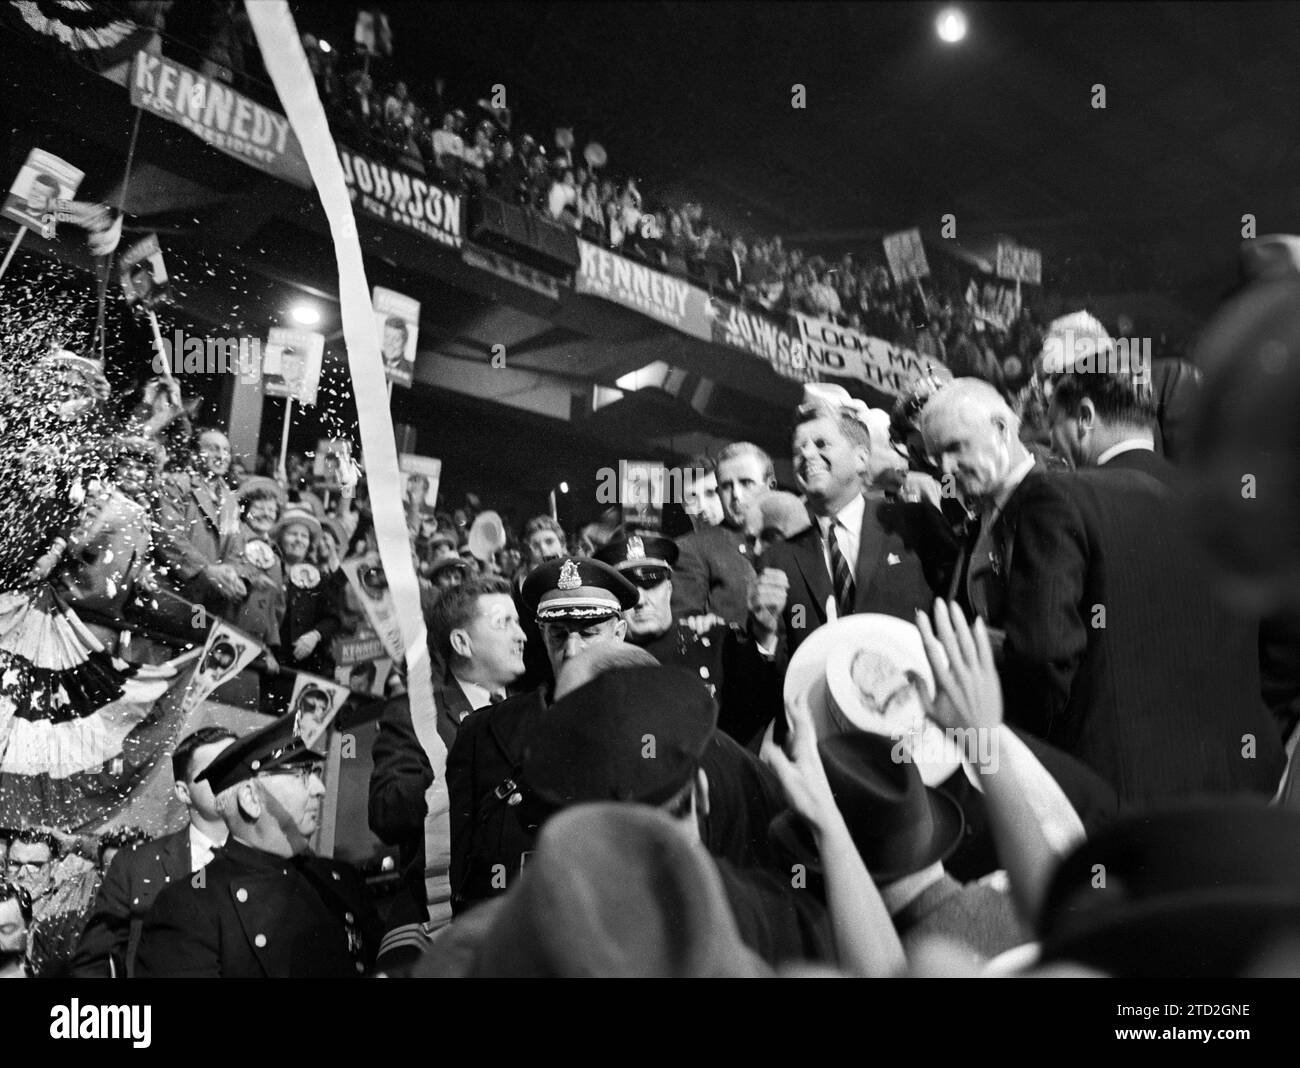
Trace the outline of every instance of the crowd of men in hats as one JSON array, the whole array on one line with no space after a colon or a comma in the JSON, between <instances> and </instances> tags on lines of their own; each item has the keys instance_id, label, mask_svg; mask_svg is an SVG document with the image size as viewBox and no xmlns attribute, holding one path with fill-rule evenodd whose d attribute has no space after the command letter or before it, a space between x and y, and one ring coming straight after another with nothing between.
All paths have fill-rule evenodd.
<instances>
[{"instance_id":1,"label":"crowd of men in hats","mask_svg":"<svg viewBox=\"0 0 1300 1068\"><path fill-rule=\"evenodd\" d=\"M873 410L835 386L811 384L789 425L794 485L780 488L772 458L750 442L727 446L696 490L696 531L675 540L649 528L608 530L573 554L553 519L528 525L529 564L513 578L471 572L428 599L426 617L449 812L431 806L435 762L419 740L410 696L394 695L380 714L369 793L369 825L400 857L400 890L378 909L352 867L311 853L326 791L310 699L245 736L205 727L183 739L172 757L176 796L190 814L183 831L122 849L110 865L70 967L79 976L398 976L1072 974L1139 975L1295 974L1300 917L1300 826L1289 769L1300 705L1295 649L1269 636L1295 632L1300 506L1300 439L1279 413L1300 395L1299 271L1266 271L1227 306L1208 334L1201 424L1206 451L1175 467L1157 448L1158 409L1149 380L1129 369L1095 369L1112 344L1100 322L1072 315L1053 328L1094 358L1062 367L1040 362L1038 407L1029 410L980 379L923 380L892 414ZM9 848L0 911L4 953L34 921L31 843ZM196 598L233 592L239 576L173 548ZM1257 512L1242 506L1242 472L1267 477L1272 495ZM221 527L192 485L173 501ZM449 856L435 830L450 822Z\"/></svg>"}]
</instances>

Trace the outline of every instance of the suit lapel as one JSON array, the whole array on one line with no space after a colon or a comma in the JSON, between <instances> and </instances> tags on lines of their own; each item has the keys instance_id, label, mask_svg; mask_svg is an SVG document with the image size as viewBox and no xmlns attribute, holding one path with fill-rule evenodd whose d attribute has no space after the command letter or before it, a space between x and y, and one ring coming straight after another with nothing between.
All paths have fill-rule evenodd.
<instances>
[{"instance_id":1,"label":"suit lapel","mask_svg":"<svg viewBox=\"0 0 1300 1068\"><path fill-rule=\"evenodd\" d=\"M811 529L789 542L797 566L806 584L813 603L811 607L816 616L822 623L827 619L826 600L832 596L832 585L822 550L821 531L820 525L814 515Z\"/></svg>"},{"instance_id":2,"label":"suit lapel","mask_svg":"<svg viewBox=\"0 0 1300 1068\"><path fill-rule=\"evenodd\" d=\"M855 586L854 611L864 611L871 582L879 562L884 543L884 530L877 513L883 504L864 497L864 506L854 578Z\"/></svg>"},{"instance_id":3,"label":"suit lapel","mask_svg":"<svg viewBox=\"0 0 1300 1068\"><path fill-rule=\"evenodd\" d=\"M159 855L160 863L165 875L174 882L182 880L192 873L190 852L189 831L188 827L168 837Z\"/></svg>"},{"instance_id":4,"label":"suit lapel","mask_svg":"<svg viewBox=\"0 0 1300 1068\"><path fill-rule=\"evenodd\" d=\"M192 494L202 513L211 525L214 532L219 535L221 527L219 506L205 483L196 480L192 487Z\"/></svg>"}]
</instances>

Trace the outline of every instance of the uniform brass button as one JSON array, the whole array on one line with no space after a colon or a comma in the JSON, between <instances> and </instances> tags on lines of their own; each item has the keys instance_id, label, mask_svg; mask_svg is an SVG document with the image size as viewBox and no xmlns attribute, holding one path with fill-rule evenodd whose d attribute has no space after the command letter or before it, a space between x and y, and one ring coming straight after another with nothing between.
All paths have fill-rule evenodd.
<instances>
[{"instance_id":1,"label":"uniform brass button","mask_svg":"<svg viewBox=\"0 0 1300 1068\"><path fill-rule=\"evenodd\" d=\"M342 876L336 871L331 871L332 878L336 881L340 881Z\"/></svg>"},{"instance_id":2,"label":"uniform brass button","mask_svg":"<svg viewBox=\"0 0 1300 1068\"><path fill-rule=\"evenodd\" d=\"M700 676L705 679L709 678L710 673L707 667L701 666L699 669Z\"/></svg>"},{"instance_id":3,"label":"uniform brass button","mask_svg":"<svg viewBox=\"0 0 1300 1068\"><path fill-rule=\"evenodd\" d=\"M355 962L355 968L358 973L364 973L365 967L362 962Z\"/></svg>"},{"instance_id":4,"label":"uniform brass button","mask_svg":"<svg viewBox=\"0 0 1300 1068\"><path fill-rule=\"evenodd\" d=\"M354 922L354 916L350 911L345 913L345 922L350 924Z\"/></svg>"},{"instance_id":5,"label":"uniform brass button","mask_svg":"<svg viewBox=\"0 0 1300 1068\"><path fill-rule=\"evenodd\" d=\"M243 888L239 888L236 893L236 897L239 902L243 903L248 900L248 894L247 890Z\"/></svg>"},{"instance_id":6,"label":"uniform brass button","mask_svg":"<svg viewBox=\"0 0 1300 1068\"><path fill-rule=\"evenodd\" d=\"M265 947L267 943L267 937L263 934L260 933L255 936L254 943L259 948Z\"/></svg>"}]
</instances>

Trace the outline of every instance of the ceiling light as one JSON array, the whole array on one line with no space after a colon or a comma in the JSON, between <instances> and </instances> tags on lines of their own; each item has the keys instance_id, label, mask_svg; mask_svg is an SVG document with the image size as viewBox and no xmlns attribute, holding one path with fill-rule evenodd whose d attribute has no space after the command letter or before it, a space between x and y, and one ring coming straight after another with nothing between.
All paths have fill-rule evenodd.
<instances>
[{"instance_id":1,"label":"ceiling light","mask_svg":"<svg viewBox=\"0 0 1300 1068\"><path fill-rule=\"evenodd\" d=\"M963 40L967 32L967 18L959 8L949 7L940 12L935 21L935 29L940 39L947 43L953 44Z\"/></svg>"},{"instance_id":2,"label":"ceiling light","mask_svg":"<svg viewBox=\"0 0 1300 1068\"><path fill-rule=\"evenodd\" d=\"M569 491L569 487L567 481L561 481L559 485L559 489L562 494L567 494Z\"/></svg>"},{"instance_id":3,"label":"ceiling light","mask_svg":"<svg viewBox=\"0 0 1300 1068\"><path fill-rule=\"evenodd\" d=\"M302 304L292 307L291 316L295 323L305 326L312 326L318 324L321 320L320 310L311 305Z\"/></svg>"}]
</instances>

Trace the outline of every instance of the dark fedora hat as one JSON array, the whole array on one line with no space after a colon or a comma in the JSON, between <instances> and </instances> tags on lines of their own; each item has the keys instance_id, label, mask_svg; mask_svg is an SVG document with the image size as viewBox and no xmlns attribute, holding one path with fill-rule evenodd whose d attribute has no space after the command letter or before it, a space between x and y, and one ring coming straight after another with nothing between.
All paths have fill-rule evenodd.
<instances>
[{"instance_id":1,"label":"dark fedora hat","mask_svg":"<svg viewBox=\"0 0 1300 1068\"><path fill-rule=\"evenodd\" d=\"M915 762L893 759L899 743L885 736L862 731L852 731L823 739L818 748L832 793L867 868L876 883L885 884L921 870L947 857L961 841L964 823L961 807L943 792L925 787ZM821 871L812 834L794 812L787 810L773 820L768 831L776 847L815 872Z\"/></svg>"},{"instance_id":2,"label":"dark fedora hat","mask_svg":"<svg viewBox=\"0 0 1300 1068\"><path fill-rule=\"evenodd\" d=\"M1044 961L1075 961L1121 977L1199 977L1239 975L1287 937L1300 937L1300 812L1267 806L1262 800L1242 798L1202 802L1144 812L1125 818L1080 846L1064 860L1054 876L1038 921Z\"/></svg>"}]
</instances>

